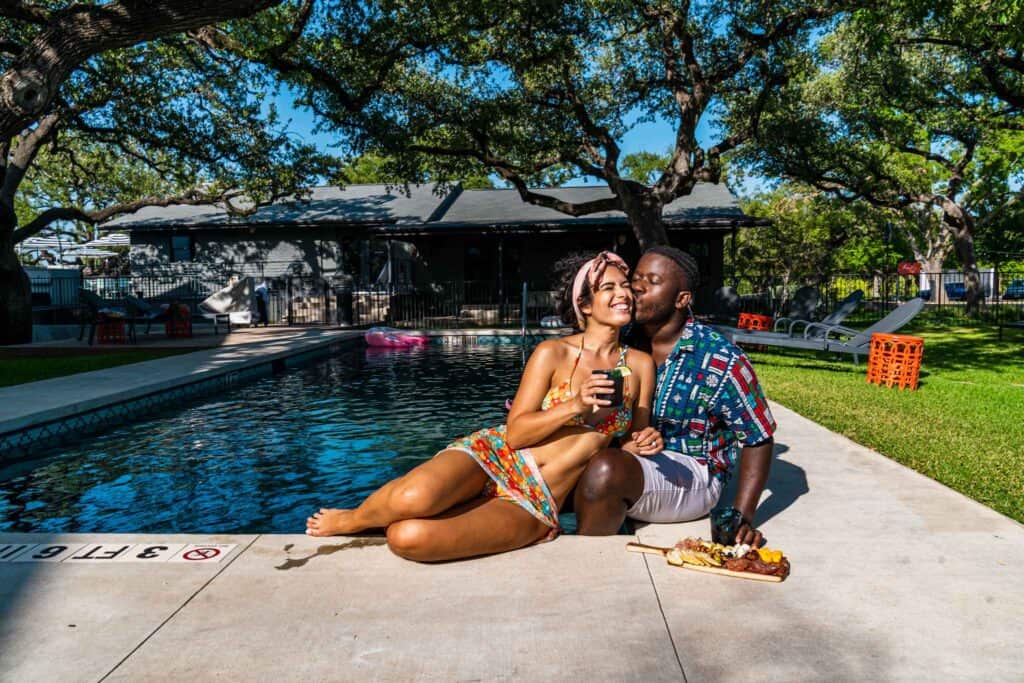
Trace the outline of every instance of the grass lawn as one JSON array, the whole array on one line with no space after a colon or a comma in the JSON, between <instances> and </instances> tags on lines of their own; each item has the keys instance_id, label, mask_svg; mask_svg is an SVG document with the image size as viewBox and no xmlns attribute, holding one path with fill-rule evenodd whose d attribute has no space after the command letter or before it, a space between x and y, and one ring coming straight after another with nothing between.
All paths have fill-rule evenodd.
<instances>
[{"instance_id":1,"label":"grass lawn","mask_svg":"<svg viewBox=\"0 0 1024 683\"><path fill-rule=\"evenodd\" d=\"M93 353L76 355L65 355L46 357L0 357L0 386L8 386L145 361L200 350L195 348L140 350L120 351L100 354Z\"/></svg>"},{"instance_id":2,"label":"grass lawn","mask_svg":"<svg viewBox=\"0 0 1024 683\"><path fill-rule=\"evenodd\" d=\"M948 327L924 323L902 331L926 339L918 391L893 389L866 384L866 361L856 368L849 355L838 361L834 355L778 349L749 353L769 397L809 418L957 490L1014 519L1024 522L1024 334L1011 330L1000 343L994 327Z\"/></svg>"}]
</instances>

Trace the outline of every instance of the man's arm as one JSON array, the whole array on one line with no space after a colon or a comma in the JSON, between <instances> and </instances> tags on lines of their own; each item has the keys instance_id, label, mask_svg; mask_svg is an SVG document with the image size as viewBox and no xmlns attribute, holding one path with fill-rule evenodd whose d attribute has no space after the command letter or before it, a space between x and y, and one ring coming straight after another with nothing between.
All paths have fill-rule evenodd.
<instances>
[{"instance_id":1,"label":"man's arm","mask_svg":"<svg viewBox=\"0 0 1024 683\"><path fill-rule=\"evenodd\" d=\"M758 548L763 542L763 536L754 526L754 515L769 474L774 442L772 437L754 446L746 446L741 450L739 473L736 496L733 506L742 514L743 521L737 531L735 542L749 544Z\"/></svg>"}]
</instances>

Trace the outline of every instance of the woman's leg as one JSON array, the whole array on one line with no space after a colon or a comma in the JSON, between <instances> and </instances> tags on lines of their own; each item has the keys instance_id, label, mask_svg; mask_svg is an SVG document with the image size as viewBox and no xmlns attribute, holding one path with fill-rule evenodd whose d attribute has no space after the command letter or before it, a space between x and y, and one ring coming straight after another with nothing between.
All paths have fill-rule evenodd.
<instances>
[{"instance_id":1,"label":"woman's leg","mask_svg":"<svg viewBox=\"0 0 1024 683\"><path fill-rule=\"evenodd\" d=\"M535 543L552 530L516 503L497 498L480 498L467 502L431 519L410 519L394 523L387 528L388 545L395 554L410 560L425 562L443 561L504 552Z\"/></svg>"},{"instance_id":2,"label":"woman's leg","mask_svg":"<svg viewBox=\"0 0 1024 683\"><path fill-rule=\"evenodd\" d=\"M488 476L472 457L463 451L445 450L415 468L405 475L389 482L369 496L361 505L354 509L322 509L307 520L307 535L328 536L354 533L368 528L385 527L399 520L435 516L479 494L488 480Z\"/></svg>"}]
</instances>

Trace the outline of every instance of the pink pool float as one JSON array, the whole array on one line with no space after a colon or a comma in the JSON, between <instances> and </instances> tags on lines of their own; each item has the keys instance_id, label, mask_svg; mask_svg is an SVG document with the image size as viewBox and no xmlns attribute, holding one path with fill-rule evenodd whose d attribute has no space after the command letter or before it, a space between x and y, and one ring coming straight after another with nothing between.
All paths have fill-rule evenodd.
<instances>
[{"instance_id":1,"label":"pink pool float","mask_svg":"<svg viewBox=\"0 0 1024 683\"><path fill-rule=\"evenodd\" d=\"M388 327L375 327L368 329L364 336L368 345L378 347L400 348L405 347L420 347L429 344L429 337L423 333L405 331Z\"/></svg>"}]
</instances>

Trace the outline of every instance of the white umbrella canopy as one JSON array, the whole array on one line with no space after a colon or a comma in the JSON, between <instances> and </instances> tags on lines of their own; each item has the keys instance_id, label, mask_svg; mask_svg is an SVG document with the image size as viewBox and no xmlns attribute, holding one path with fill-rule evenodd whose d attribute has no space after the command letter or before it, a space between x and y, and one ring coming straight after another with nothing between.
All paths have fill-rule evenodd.
<instances>
[{"instance_id":1,"label":"white umbrella canopy","mask_svg":"<svg viewBox=\"0 0 1024 683\"><path fill-rule=\"evenodd\" d=\"M126 247L130 246L130 236L124 233L111 233L85 243L85 246L94 247Z\"/></svg>"},{"instance_id":2,"label":"white umbrella canopy","mask_svg":"<svg viewBox=\"0 0 1024 683\"><path fill-rule=\"evenodd\" d=\"M77 244L70 238L34 236L21 241L17 246L23 251L30 251L60 249L66 249L73 248Z\"/></svg>"},{"instance_id":3,"label":"white umbrella canopy","mask_svg":"<svg viewBox=\"0 0 1024 683\"><path fill-rule=\"evenodd\" d=\"M77 245L74 247L65 249L65 254L71 255L77 257L96 257L94 258L117 256L118 254L109 250L99 249L93 247L82 245Z\"/></svg>"}]
</instances>

